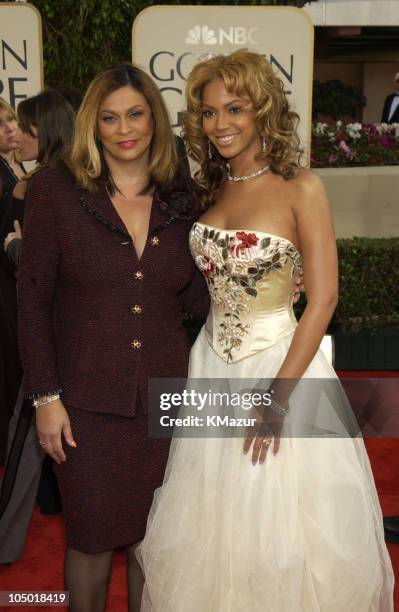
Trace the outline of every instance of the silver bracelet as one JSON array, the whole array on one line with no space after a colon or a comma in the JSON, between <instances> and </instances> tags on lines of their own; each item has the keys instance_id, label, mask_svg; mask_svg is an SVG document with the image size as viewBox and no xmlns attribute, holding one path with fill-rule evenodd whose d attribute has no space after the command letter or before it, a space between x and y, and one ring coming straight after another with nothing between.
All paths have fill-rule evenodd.
<instances>
[{"instance_id":1,"label":"silver bracelet","mask_svg":"<svg viewBox=\"0 0 399 612\"><path fill-rule=\"evenodd\" d=\"M41 397L33 400L33 404L36 409L41 406L52 402L56 400L60 399L60 394L54 394L52 395L43 396Z\"/></svg>"},{"instance_id":2,"label":"silver bracelet","mask_svg":"<svg viewBox=\"0 0 399 612\"><path fill-rule=\"evenodd\" d=\"M271 397L270 396L271 403L269 407L275 412L281 416L285 417L288 414L289 410L289 403L284 406L282 406Z\"/></svg>"}]
</instances>

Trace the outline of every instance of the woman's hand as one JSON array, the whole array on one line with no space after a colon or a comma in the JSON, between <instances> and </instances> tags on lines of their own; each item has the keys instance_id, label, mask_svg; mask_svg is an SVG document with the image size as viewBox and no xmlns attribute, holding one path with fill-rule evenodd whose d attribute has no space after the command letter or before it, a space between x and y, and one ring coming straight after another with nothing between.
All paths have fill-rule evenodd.
<instances>
[{"instance_id":1,"label":"woman's hand","mask_svg":"<svg viewBox=\"0 0 399 612\"><path fill-rule=\"evenodd\" d=\"M244 454L247 454L253 444L252 453L252 462L254 466L257 462L263 464L266 458L269 449L272 444L273 448L273 455L277 455L280 445L280 436L284 421L284 417L273 410L271 406L263 405L252 409L250 418L255 419L256 423L253 427L249 428L244 443Z\"/></svg>"},{"instance_id":2,"label":"woman's hand","mask_svg":"<svg viewBox=\"0 0 399 612\"><path fill-rule=\"evenodd\" d=\"M295 279L295 283L293 289L293 302L294 304L298 302L300 300L301 292L305 292L305 288L303 282L303 271L304 270L300 269L300 274Z\"/></svg>"},{"instance_id":3,"label":"woman's hand","mask_svg":"<svg viewBox=\"0 0 399 612\"><path fill-rule=\"evenodd\" d=\"M57 399L47 404L43 404L36 409L36 425L39 441L44 451L50 455L57 464L67 461L62 445L62 434L69 445L75 448L77 446L74 440L70 425L69 417L61 400Z\"/></svg>"},{"instance_id":4,"label":"woman's hand","mask_svg":"<svg viewBox=\"0 0 399 612\"><path fill-rule=\"evenodd\" d=\"M27 180L20 179L16 184L13 190L12 196L16 198L23 200L25 199L28 183Z\"/></svg>"},{"instance_id":5,"label":"woman's hand","mask_svg":"<svg viewBox=\"0 0 399 612\"><path fill-rule=\"evenodd\" d=\"M14 223L14 227L15 231L13 232L8 233L4 241L4 249L6 253L8 248L8 247L11 242L16 239L22 239L22 230L18 221L19 220L15 220Z\"/></svg>"}]
</instances>

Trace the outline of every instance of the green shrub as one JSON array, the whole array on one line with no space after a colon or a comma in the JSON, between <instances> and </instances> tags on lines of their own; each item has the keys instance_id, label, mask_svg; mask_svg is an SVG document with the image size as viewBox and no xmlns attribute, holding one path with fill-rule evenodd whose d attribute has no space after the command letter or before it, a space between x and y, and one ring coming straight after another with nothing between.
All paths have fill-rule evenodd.
<instances>
[{"instance_id":1,"label":"green shrub","mask_svg":"<svg viewBox=\"0 0 399 612\"><path fill-rule=\"evenodd\" d=\"M351 332L366 331L371 332L390 329L399 329L399 238L355 238L351 239L338 239L337 244L339 259L339 302L329 329L330 333L338 332ZM306 303L303 296L296 308L297 317L301 314Z\"/></svg>"},{"instance_id":2,"label":"green shrub","mask_svg":"<svg viewBox=\"0 0 399 612\"><path fill-rule=\"evenodd\" d=\"M314 120L320 114L336 120L344 116L355 118L360 110L366 105L366 99L358 88L352 86L346 85L338 79L322 82L315 80L313 84L313 105L312 112Z\"/></svg>"}]
</instances>

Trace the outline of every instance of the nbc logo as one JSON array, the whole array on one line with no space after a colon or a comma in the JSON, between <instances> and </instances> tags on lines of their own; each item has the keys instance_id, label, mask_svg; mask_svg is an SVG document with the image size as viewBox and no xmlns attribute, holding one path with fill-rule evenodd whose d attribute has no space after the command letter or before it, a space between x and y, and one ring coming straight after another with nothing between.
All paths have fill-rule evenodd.
<instances>
[{"instance_id":1,"label":"nbc logo","mask_svg":"<svg viewBox=\"0 0 399 612\"><path fill-rule=\"evenodd\" d=\"M246 28L241 26L232 26L226 29L220 28L216 30L212 29L207 25L196 25L191 29L189 30L185 39L186 44L193 45L198 45L202 44L211 45L222 44L226 43L238 45L243 45L248 44L255 45L259 44L259 40L255 40L254 35L259 29L254 27L250 28Z\"/></svg>"},{"instance_id":2,"label":"nbc logo","mask_svg":"<svg viewBox=\"0 0 399 612\"><path fill-rule=\"evenodd\" d=\"M201 25L196 25L194 28L189 30L186 39L186 44L201 44L199 43L208 44L217 44L218 41L215 35L215 30L209 29L207 25L199 26Z\"/></svg>"}]
</instances>

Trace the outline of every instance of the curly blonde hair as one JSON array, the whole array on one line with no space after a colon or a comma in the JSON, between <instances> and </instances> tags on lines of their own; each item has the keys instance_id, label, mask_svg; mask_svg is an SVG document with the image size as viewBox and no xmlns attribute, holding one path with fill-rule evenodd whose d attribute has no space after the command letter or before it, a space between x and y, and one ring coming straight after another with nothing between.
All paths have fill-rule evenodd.
<instances>
[{"instance_id":1,"label":"curly blonde hair","mask_svg":"<svg viewBox=\"0 0 399 612\"><path fill-rule=\"evenodd\" d=\"M4 98L0 97L0 113L5 113L7 116L7 120L12 120L17 121L17 116L15 111L13 108ZM17 157L14 149L13 156L16 161Z\"/></svg>"},{"instance_id":2,"label":"curly blonde hair","mask_svg":"<svg viewBox=\"0 0 399 612\"><path fill-rule=\"evenodd\" d=\"M259 152L255 159L268 161L272 172L288 179L295 178L302 153L297 129L299 121L299 115L291 110L281 80L276 76L270 63L260 54L242 49L225 56L218 55L195 65L188 78L186 88L187 110L183 118L183 131L188 153L193 160L199 164L200 168L195 174L195 179L199 189L200 208L206 208L214 203L221 184L226 174L224 159L209 142L202 128L202 93L205 85L214 79L222 79L228 93L236 93L239 97L250 100L255 111L255 119L259 136L265 138L266 149ZM212 158L209 159L208 146L212 146Z\"/></svg>"}]
</instances>

